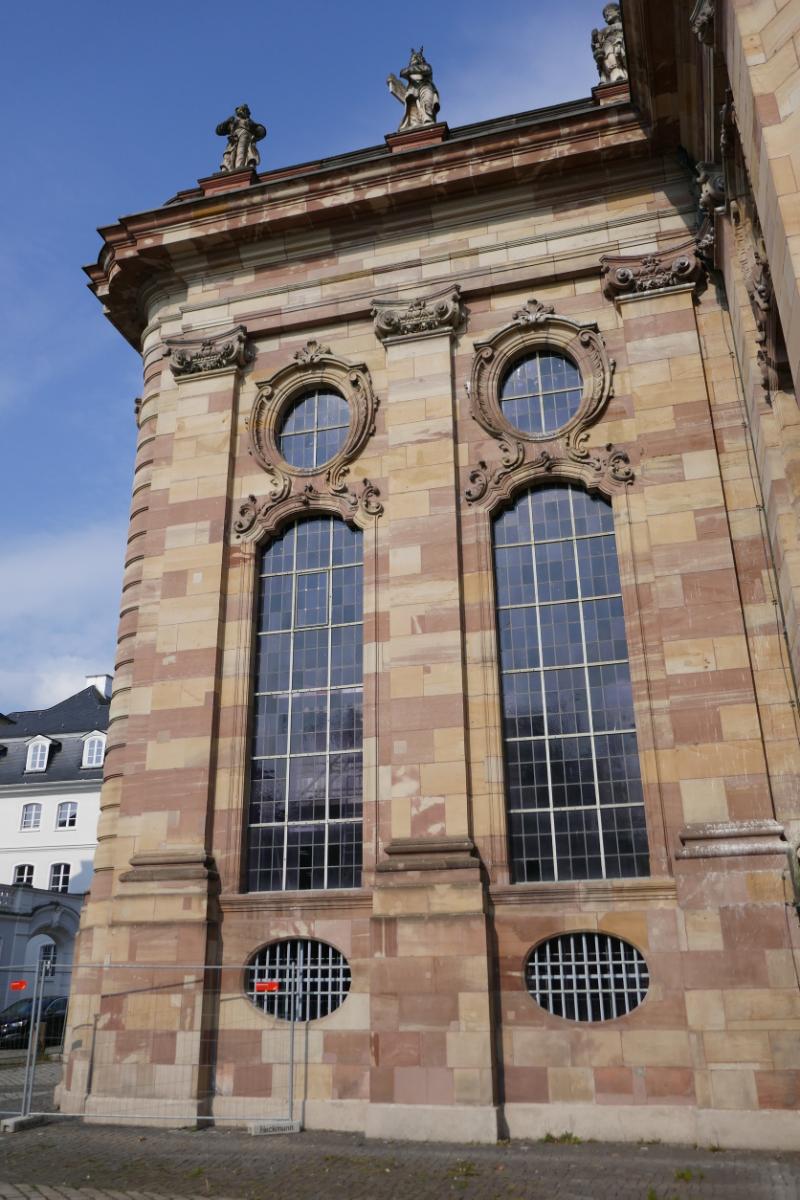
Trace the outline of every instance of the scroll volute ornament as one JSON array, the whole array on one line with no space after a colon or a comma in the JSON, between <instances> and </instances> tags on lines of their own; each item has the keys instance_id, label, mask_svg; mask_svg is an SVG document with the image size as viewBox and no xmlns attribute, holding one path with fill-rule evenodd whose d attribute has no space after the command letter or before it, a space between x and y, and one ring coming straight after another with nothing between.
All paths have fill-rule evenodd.
<instances>
[{"instance_id":1,"label":"scroll volute ornament","mask_svg":"<svg viewBox=\"0 0 800 1200\"><path fill-rule=\"evenodd\" d=\"M349 464L357 458L375 430L375 415L378 405L366 364L350 364L313 339L294 354L292 361L258 386L258 392L248 420L249 451L268 477L267 495L263 498L249 497L242 504L234 524L234 533L241 538L257 527L270 528L276 516L311 506L339 514L357 524L382 513L378 490L369 479L363 480L360 492L348 486ZM293 403L306 392L329 389L340 394L348 404L349 426L343 445L329 461L314 467L304 468L290 465L279 451L278 440L283 422Z\"/></svg>"},{"instance_id":2,"label":"scroll volute ornament","mask_svg":"<svg viewBox=\"0 0 800 1200\"><path fill-rule=\"evenodd\" d=\"M532 299L512 317L512 322L485 341L477 343L469 388L472 417L497 441L500 463L492 469L482 460L470 472L465 497L472 504L495 492L498 499L509 499L517 487L545 474L584 482L588 486L619 485L631 482L633 476L626 453L609 445L597 452L588 449L589 430L601 415L613 393L614 360L608 357L604 342L595 323L582 324L554 312L553 307ZM545 433L529 433L513 425L503 413L500 401L503 382L509 369L527 354L548 351L564 355L576 365L582 378L582 396L576 413L562 427Z\"/></svg>"}]
</instances>

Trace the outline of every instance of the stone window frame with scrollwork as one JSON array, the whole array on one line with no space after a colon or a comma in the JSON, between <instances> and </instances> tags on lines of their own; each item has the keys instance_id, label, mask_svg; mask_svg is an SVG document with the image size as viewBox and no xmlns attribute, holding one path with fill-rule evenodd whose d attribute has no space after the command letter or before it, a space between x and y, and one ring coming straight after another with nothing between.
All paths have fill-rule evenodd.
<instances>
[{"instance_id":1,"label":"stone window frame with scrollwork","mask_svg":"<svg viewBox=\"0 0 800 1200\"><path fill-rule=\"evenodd\" d=\"M257 384L258 391L247 423L250 453L265 473L268 481L265 497L249 496L238 505L233 531L237 540L259 539L274 532L286 521L308 509L338 515L362 528L383 512L378 490L368 478L361 481L360 490L350 486L347 479L351 464L360 454L375 429L375 419L378 403L367 366L362 363L350 363L313 339L296 352L292 360L266 380ZM279 450L279 437L283 421L293 404L304 395L317 389L330 389L342 396L348 406L350 417L346 436L340 449L326 462L314 467L297 467L288 462Z\"/></svg>"},{"instance_id":2,"label":"stone window frame with scrollwork","mask_svg":"<svg viewBox=\"0 0 800 1200\"><path fill-rule=\"evenodd\" d=\"M533 299L513 315L511 322L483 341L476 343L468 390L472 418L493 440L483 451L487 457L468 467L464 499L473 516L480 568L480 603L485 613L497 611L491 534L494 518L525 492L554 483L575 485L610 502L618 500L635 480L627 451L610 443L589 446L591 435L613 395L615 362L609 355L597 325L578 322ZM582 385L581 401L574 416L559 429L543 434L528 434L511 425L500 408L501 385L507 371L522 355L549 350L566 354L580 370ZM493 829L506 849L493 859L500 883L510 879L510 857L507 843L506 772L491 784L489 807L497 815ZM648 781L645 806L653 874L664 869L666 847L658 835L653 783ZM495 754L503 755L499 707L500 685L499 651L484 656L484 694L498 697ZM647 744L652 740L652 711L640 694L636 704L636 726ZM643 653L641 632L636 622L626 622L630 655L637 658ZM617 547L626 577L634 570L629 554L629 541L625 537Z\"/></svg>"},{"instance_id":3,"label":"stone window frame with scrollwork","mask_svg":"<svg viewBox=\"0 0 800 1200\"><path fill-rule=\"evenodd\" d=\"M285 365L258 386L247 423L249 451L265 475L264 492L241 499L234 508L231 536L242 620L237 622L238 632L228 648L227 674L234 679L234 709L242 715L231 737L231 768L227 779L228 805L237 815L229 852L229 869L243 887L244 846L246 841L245 800L249 787L249 756L251 721L251 684L255 663L255 617L257 604L259 552L269 541L297 521L312 516L331 515L364 532L365 599L364 640L366 664L369 646L377 643L375 592L377 572L376 527L383 510L378 489L370 480L349 481L350 464L358 458L374 431L378 402L366 364L349 362L311 339ZM341 393L350 408L350 422L344 443L333 459L313 469L292 467L278 451L278 436L282 419L291 406L305 391L328 386ZM367 869L377 826L377 758L373 769L364 772L363 839ZM378 673L365 671L363 684L366 712L377 712ZM310 889L298 903L314 905L324 893ZM289 893L257 893L259 906L269 907L271 895L279 898Z\"/></svg>"},{"instance_id":4,"label":"stone window frame with scrollwork","mask_svg":"<svg viewBox=\"0 0 800 1200\"><path fill-rule=\"evenodd\" d=\"M510 323L485 340L476 344L469 388L471 414L482 429L495 439L500 461L494 466L481 459L470 471L465 498L470 505L485 499L491 504L507 502L520 487L546 475L612 492L634 480L627 453L608 444L601 452L588 449L590 429L600 417L613 393L614 360L608 356L603 339L595 323L580 323L554 311L554 307L532 299L514 314ZM511 424L501 408L501 388L508 371L524 356L537 352L555 351L570 360L580 372L582 388L580 402L574 415L556 430L531 434Z\"/></svg>"}]
</instances>

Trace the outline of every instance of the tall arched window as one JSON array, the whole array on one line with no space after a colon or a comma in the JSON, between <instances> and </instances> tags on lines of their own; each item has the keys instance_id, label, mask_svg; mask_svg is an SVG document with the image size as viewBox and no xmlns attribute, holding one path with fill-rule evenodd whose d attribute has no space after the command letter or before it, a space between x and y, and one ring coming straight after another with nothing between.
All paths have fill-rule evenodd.
<instances>
[{"instance_id":1,"label":"tall arched window","mask_svg":"<svg viewBox=\"0 0 800 1200\"><path fill-rule=\"evenodd\" d=\"M354 887L360 885L362 833L362 535L339 520L326 516L298 522L274 540L261 552L249 817L248 886L253 891Z\"/></svg>"},{"instance_id":2,"label":"tall arched window","mask_svg":"<svg viewBox=\"0 0 800 1200\"><path fill-rule=\"evenodd\" d=\"M569 485L551 485L525 493L494 522L494 554L500 650L507 801L513 876L516 882L646 875L650 869L612 509L608 502Z\"/></svg>"}]
</instances>

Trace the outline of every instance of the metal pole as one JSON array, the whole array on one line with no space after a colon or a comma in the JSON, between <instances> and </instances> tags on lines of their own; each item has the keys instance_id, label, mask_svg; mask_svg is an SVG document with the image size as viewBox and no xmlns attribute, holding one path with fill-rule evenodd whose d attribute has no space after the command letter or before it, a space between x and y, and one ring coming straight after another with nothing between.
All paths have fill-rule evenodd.
<instances>
[{"instance_id":1,"label":"metal pole","mask_svg":"<svg viewBox=\"0 0 800 1200\"><path fill-rule=\"evenodd\" d=\"M29 1023L29 1032L23 1083L23 1089L21 1101L21 1116L27 1116L29 1112L28 1097L31 1069L32 1047L35 1043L35 1015L38 993L38 987L39 979L37 970L34 975L33 992Z\"/></svg>"},{"instance_id":2,"label":"metal pole","mask_svg":"<svg viewBox=\"0 0 800 1200\"><path fill-rule=\"evenodd\" d=\"M288 1093L288 1121L293 1121L294 1093L294 1034L296 1014L297 965L293 964L290 971L290 1031Z\"/></svg>"},{"instance_id":3,"label":"metal pole","mask_svg":"<svg viewBox=\"0 0 800 1200\"><path fill-rule=\"evenodd\" d=\"M29 1116L31 1108L39 1027L41 1016L41 1005L46 961L38 963L34 978L34 987L29 1027L29 1036L27 1049L21 1111L22 1116Z\"/></svg>"}]
</instances>

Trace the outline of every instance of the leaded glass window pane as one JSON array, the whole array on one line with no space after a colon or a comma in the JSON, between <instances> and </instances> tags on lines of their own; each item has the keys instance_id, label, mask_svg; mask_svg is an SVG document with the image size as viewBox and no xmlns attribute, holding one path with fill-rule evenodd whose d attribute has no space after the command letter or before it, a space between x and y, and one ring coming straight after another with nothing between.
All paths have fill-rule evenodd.
<instances>
[{"instance_id":1,"label":"leaded glass window pane","mask_svg":"<svg viewBox=\"0 0 800 1200\"><path fill-rule=\"evenodd\" d=\"M507 796L512 865L515 882L647 875L649 871L648 850L619 575L611 506L604 500L567 485L556 485L528 492L494 522L494 548Z\"/></svg>"},{"instance_id":2,"label":"leaded glass window pane","mask_svg":"<svg viewBox=\"0 0 800 1200\"><path fill-rule=\"evenodd\" d=\"M250 794L248 883L250 890L263 891L352 887L360 885L362 794L362 534L330 517L320 517L293 525L262 551L257 617L257 638Z\"/></svg>"},{"instance_id":3,"label":"leaded glass window pane","mask_svg":"<svg viewBox=\"0 0 800 1200\"><path fill-rule=\"evenodd\" d=\"M500 388L500 406L507 420L516 428L529 435L545 435L556 431L569 422L579 409L582 395L582 381L578 369L569 359L558 353L537 351L519 360L507 371Z\"/></svg>"},{"instance_id":4,"label":"leaded glass window pane","mask_svg":"<svg viewBox=\"0 0 800 1200\"><path fill-rule=\"evenodd\" d=\"M286 462L295 468L312 469L320 466L329 461L344 445L349 427L350 417L348 405L342 396L334 392L315 390L302 395L292 404L283 421L278 437L278 447Z\"/></svg>"}]
</instances>

